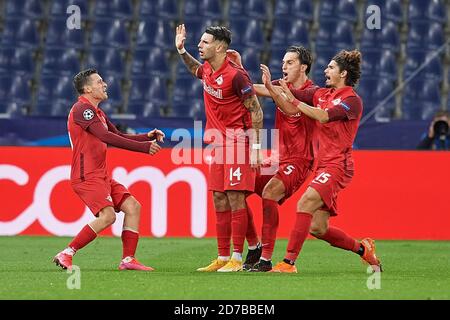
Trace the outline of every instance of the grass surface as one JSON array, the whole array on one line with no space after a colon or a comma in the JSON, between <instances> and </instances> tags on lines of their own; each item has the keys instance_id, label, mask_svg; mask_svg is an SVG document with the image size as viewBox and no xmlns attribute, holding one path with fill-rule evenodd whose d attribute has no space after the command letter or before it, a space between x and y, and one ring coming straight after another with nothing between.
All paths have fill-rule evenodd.
<instances>
[{"instance_id":1,"label":"grass surface","mask_svg":"<svg viewBox=\"0 0 450 320\"><path fill-rule=\"evenodd\" d=\"M0 299L161 299L165 300L182 299L267 299L271 300L308 299L450 299L450 242L424 241L377 241L377 253L383 262L384 270L380 277L381 289L368 290L367 283L370 276L355 254L331 247L326 243L316 240L307 240L297 264L299 274L237 273L199 273L194 269L209 264L216 252L216 239L184 239L176 238L156 239L140 238L137 256L140 261L155 268L154 272L117 271L121 253L121 240L117 238L99 238L78 253L73 261L81 270L80 289L69 290L66 283L71 275L55 266L51 261L52 257L67 245L69 238L20 236L16 237L0 237ZM287 240L278 240L274 256L275 263L283 258Z\"/></svg>"}]
</instances>

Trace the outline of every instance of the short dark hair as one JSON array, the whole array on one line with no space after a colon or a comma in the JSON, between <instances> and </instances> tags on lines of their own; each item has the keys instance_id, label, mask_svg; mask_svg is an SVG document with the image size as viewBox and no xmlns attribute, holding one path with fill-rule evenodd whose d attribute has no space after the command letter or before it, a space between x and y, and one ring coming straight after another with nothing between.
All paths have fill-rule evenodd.
<instances>
[{"instance_id":1,"label":"short dark hair","mask_svg":"<svg viewBox=\"0 0 450 320\"><path fill-rule=\"evenodd\" d=\"M361 52L357 50L348 51L346 50L342 50L331 59L336 62L339 67L340 71L347 70L347 76L344 83L348 86L355 86L360 78L361 74Z\"/></svg>"},{"instance_id":2,"label":"short dark hair","mask_svg":"<svg viewBox=\"0 0 450 320\"><path fill-rule=\"evenodd\" d=\"M85 70L81 71L74 77L73 82L74 87L78 94L84 94L84 86L88 84L90 79L88 78L93 74L98 74L97 70L93 68L90 68Z\"/></svg>"},{"instance_id":3,"label":"short dark hair","mask_svg":"<svg viewBox=\"0 0 450 320\"><path fill-rule=\"evenodd\" d=\"M223 41L227 43L228 47L231 43L231 31L227 28L223 26L211 26L206 28L205 33L207 33L213 35L215 41L216 40Z\"/></svg>"},{"instance_id":4,"label":"short dark hair","mask_svg":"<svg viewBox=\"0 0 450 320\"><path fill-rule=\"evenodd\" d=\"M310 50L302 46L291 46L285 51L288 52L292 52L297 53L300 63L303 64L307 65L307 68L305 72L307 76L308 75L310 71L313 60L312 55Z\"/></svg>"}]
</instances>

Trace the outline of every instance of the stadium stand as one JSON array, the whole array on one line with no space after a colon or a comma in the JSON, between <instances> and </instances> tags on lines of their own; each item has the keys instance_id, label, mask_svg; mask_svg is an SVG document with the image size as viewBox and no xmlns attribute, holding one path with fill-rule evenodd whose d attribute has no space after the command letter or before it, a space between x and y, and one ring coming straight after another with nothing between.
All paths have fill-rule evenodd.
<instances>
[{"instance_id":1,"label":"stadium stand","mask_svg":"<svg viewBox=\"0 0 450 320\"><path fill-rule=\"evenodd\" d=\"M259 63L270 64L274 79L281 77L281 63L287 46L294 44L311 48L315 59L310 76L320 85L324 82L323 71L331 58L339 49L360 49L363 54L363 76L357 89L364 99L366 114L397 87L402 87L374 119L428 119L432 111L449 106L449 74L450 50L444 50L430 59L431 55L442 48L449 41L450 27L447 18L450 11L450 2L443 0L276 0L251 0L247 1L228 0L6 0L1 6L0 23L0 113L12 115L63 115L69 107L61 103L71 104L75 96L69 80L79 69L95 66L109 83L110 100L103 107L113 113L134 113L140 116L182 116L200 118L204 117L201 88L187 71L173 47L175 25L185 23L188 30L186 48L198 58L197 45L206 25L227 24L233 32L232 48L239 50L243 57L243 62L255 82L260 81ZM370 4L378 6L382 15L382 30L370 30L364 23L371 13L367 11ZM66 25L69 5L78 5L81 15L81 29L68 29ZM266 118L271 119L274 115L271 99L262 99Z\"/></svg>"}]
</instances>

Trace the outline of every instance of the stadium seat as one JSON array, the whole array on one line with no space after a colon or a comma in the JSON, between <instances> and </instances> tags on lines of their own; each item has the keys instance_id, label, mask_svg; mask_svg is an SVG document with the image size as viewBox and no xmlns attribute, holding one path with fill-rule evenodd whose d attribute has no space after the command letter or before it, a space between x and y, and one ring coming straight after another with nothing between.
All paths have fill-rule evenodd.
<instances>
[{"instance_id":1,"label":"stadium seat","mask_svg":"<svg viewBox=\"0 0 450 320\"><path fill-rule=\"evenodd\" d=\"M55 19L50 20L46 36L46 43L47 47L62 48L75 48L79 49L84 48L85 43L84 32L83 28L79 29L75 29L71 30L67 28L66 23L66 19L55 18Z\"/></svg>"},{"instance_id":2,"label":"stadium seat","mask_svg":"<svg viewBox=\"0 0 450 320\"><path fill-rule=\"evenodd\" d=\"M75 5L79 7L81 15L89 17L90 13L89 11L88 0L58 0L56 1L52 1L52 3L50 9L50 13L53 18L60 18L67 15L67 10L70 5Z\"/></svg>"},{"instance_id":3,"label":"stadium seat","mask_svg":"<svg viewBox=\"0 0 450 320\"><path fill-rule=\"evenodd\" d=\"M247 16L253 18L263 20L267 19L268 15L268 9L269 7L266 0L250 0L246 1L232 0L230 1L228 17L243 17Z\"/></svg>"},{"instance_id":4,"label":"stadium seat","mask_svg":"<svg viewBox=\"0 0 450 320\"><path fill-rule=\"evenodd\" d=\"M32 19L28 18L22 18L18 19L14 18L12 19L8 19L4 22L3 33L1 37L1 47L18 47L33 48L38 46L39 42L38 25L36 21Z\"/></svg>"},{"instance_id":5,"label":"stadium seat","mask_svg":"<svg viewBox=\"0 0 450 320\"><path fill-rule=\"evenodd\" d=\"M132 18L133 14L133 6L131 0L96 0L95 6L94 13L96 17L104 18L108 18L113 17L124 19L128 18Z\"/></svg>"},{"instance_id":6,"label":"stadium seat","mask_svg":"<svg viewBox=\"0 0 450 320\"><path fill-rule=\"evenodd\" d=\"M65 100L57 100L50 102L38 102L30 114L34 116L59 117L67 117L75 101Z\"/></svg>"},{"instance_id":7,"label":"stadium seat","mask_svg":"<svg viewBox=\"0 0 450 320\"><path fill-rule=\"evenodd\" d=\"M142 117L161 117L162 113L160 112L162 111L161 106L153 102L143 102L145 103L129 104L128 106L127 113L137 115L135 116Z\"/></svg>"},{"instance_id":8,"label":"stadium seat","mask_svg":"<svg viewBox=\"0 0 450 320\"><path fill-rule=\"evenodd\" d=\"M123 49L127 49L130 44L130 40L127 29L126 24L127 23L120 19L97 19L92 31L91 46L110 47Z\"/></svg>"},{"instance_id":9,"label":"stadium seat","mask_svg":"<svg viewBox=\"0 0 450 320\"><path fill-rule=\"evenodd\" d=\"M121 85L122 79L119 75L112 74L105 72L104 73L100 73L100 74L103 79L103 80L107 85L108 100L106 100L114 106L121 105L123 104L123 98Z\"/></svg>"},{"instance_id":10,"label":"stadium seat","mask_svg":"<svg viewBox=\"0 0 450 320\"><path fill-rule=\"evenodd\" d=\"M88 67L97 69L100 73L107 72L110 74L118 75L122 75L125 71L125 52L118 50L107 48L92 48L89 52L87 58L87 65Z\"/></svg>"},{"instance_id":11,"label":"stadium seat","mask_svg":"<svg viewBox=\"0 0 450 320\"><path fill-rule=\"evenodd\" d=\"M363 57L361 67L361 78L371 77L375 77L377 76L381 58L382 51L380 50L372 50L368 51L362 51L362 55Z\"/></svg>"},{"instance_id":12,"label":"stadium seat","mask_svg":"<svg viewBox=\"0 0 450 320\"><path fill-rule=\"evenodd\" d=\"M132 74L141 75L151 75L160 77L164 78L170 76L169 71L168 60L166 56L166 51L157 47L150 49L139 49L135 51L134 57L131 68Z\"/></svg>"},{"instance_id":13,"label":"stadium seat","mask_svg":"<svg viewBox=\"0 0 450 320\"><path fill-rule=\"evenodd\" d=\"M174 88L173 99L173 104L185 104L189 101L193 100L202 99L203 97L203 85L201 81L192 77L190 78L180 78L176 80Z\"/></svg>"},{"instance_id":14,"label":"stadium seat","mask_svg":"<svg viewBox=\"0 0 450 320\"><path fill-rule=\"evenodd\" d=\"M263 98L259 100L262 102L263 113L264 119L275 119L276 109L276 107L274 101L270 98Z\"/></svg>"},{"instance_id":15,"label":"stadium seat","mask_svg":"<svg viewBox=\"0 0 450 320\"><path fill-rule=\"evenodd\" d=\"M21 104L30 104L32 95L31 94L31 90L30 81L29 77L24 77L20 75L16 75L11 77L11 85L8 93L7 100Z\"/></svg>"},{"instance_id":16,"label":"stadium seat","mask_svg":"<svg viewBox=\"0 0 450 320\"><path fill-rule=\"evenodd\" d=\"M408 7L408 21L412 23L419 22L428 22L433 21L441 23L446 23L446 8L444 0L410 0Z\"/></svg>"},{"instance_id":17,"label":"stadium seat","mask_svg":"<svg viewBox=\"0 0 450 320\"><path fill-rule=\"evenodd\" d=\"M393 52L388 50L384 51L383 51L380 57L380 60L378 76L394 81L397 79L397 63L396 58Z\"/></svg>"},{"instance_id":18,"label":"stadium seat","mask_svg":"<svg viewBox=\"0 0 450 320\"><path fill-rule=\"evenodd\" d=\"M47 48L44 54L42 70L42 75L63 75L72 76L77 73L80 69L80 59L79 52L75 49L63 49Z\"/></svg>"},{"instance_id":19,"label":"stadium seat","mask_svg":"<svg viewBox=\"0 0 450 320\"><path fill-rule=\"evenodd\" d=\"M327 67L332 58L334 57L337 52L335 49L326 49L324 48L317 52L317 56L314 60L312 77L315 83L320 86L324 86L325 84L325 78L324 71Z\"/></svg>"},{"instance_id":20,"label":"stadium seat","mask_svg":"<svg viewBox=\"0 0 450 320\"><path fill-rule=\"evenodd\" d=\"M150 78L148 77L133 77L132 80L130 92L130 103L141 103L144 101L153 102L159 105L167 105L168 98L166 85L163 80L157 77Z\"/></svg>"},{"instance_id":21,"label":"stadium seat","mask_svg":"<svg viewBox=\"0 0 450 320\"><path fill-rule=\"evenodd\" d=\"M6 5L5 12L7 17L13 17L17 18L22 17L41 18L43 14L42 1L38 0L7 0Z\"/></svg>"},{"instance_id":22,"label":"stadium seat","mask_svg":"<svg viewBox=\"0 0 450 320\"><path fill-rule=\"evenodd\" d=\"M431 23L421 22L422 23L416 22L418 23L410 23L407 41L407 49L434 50L438 50L443 44L444 46L445 38L444 31L441 24L435 22Z\"/></svg>"},{"instance_id":23,"label":"stadium seat","mask_svg":"<svg viewBox=\"0 0 450 320\"><path fill-rule=\"evenodd\" d=\"M376 89L377 83L378 83L378 79L373 77L368 77L363 75L357 85L356 90L357 94L360 96L363 101L363 115L367 114L370 110L372 110L375 105L374 99L373 98L373 94Z\"/></svg>"},{"instance_id":24,"label":"stadium seat","mask_svg":"<svg viewBox=\"0 0 450 320\"><path fill-rule=\"evenodd\" d=\"M191 100L190 103L189 114L189 118L193 119L194 120L205 120L206 118L205 110L204 108L204 104L203 100L198 99L196 100Z\"/></svg>"},{"instance_id":25,"label":"stadium seat","mask_svg":"<svg viewBox=\"0 0 450 320\"><path fill-rule=\"evenodd\" d=\"M271 50L271 54L268 66L269 66L272 75L272 79L280 79L282 76L282 62L287 48L285 47L272 47Z\"/></svg>"},{"instance_id":26,"label":"stadium seat","mask_svg":"<svg viewBox=\"0 0 450 320\"><path fill-rule=\"evenodd\" d=\"M185 45L192 47L197 47L201 37L205 31L207 27L219 24L215 20L203 18L191 18L185 17L184 22L187 31Z\"/></svg>"},{"instance_id":27,"label":"stadium seat","mask_svg":"<svg viewBox=\"0 0 450 320\"><path fill-rule=\"evenodd\" d=\"M242 61L244 67L248 72L251 78L252 82L257 83L257 82L261 82L260 59L260 51L254 48L245 48L239 53L241 53Z\"/></svg>"},{"instance_id":28,"label":"stadium seat","mask_svg":"<svg viewBox=\"0 0 450 320\"><path fill-rule=\"evenodd\" d=\"M404 66L404 78L405 80L412 76L415 78L420 78L432 80L442 80L443 76L443 68L441 59L440 55L434 56L434 52L418 51L413 51L407 50L406 60ZM423 68L420 72L419 69L423 64Z\"/></svg>"},{"instance_id":29,"label":"stadium seat","mask_svg":"<svg viewBox=\"0 0 450 320\"><path fill-rule=\"evenodd\" d=\"M13 74L32 75L34 72L35 65L35 61L33 58L33 52L28 49L24 48L6 48L4 49L0 49L0 74L9 75Z\"/></svg>"},{"instance_id":30,"label":"stadium seat","mask_svg":"<svg viewBox=\"0 0 450 320\"><path fill-rule=\"evenodd\" d=\"M12 101L8 102L4 102L6 103L0 102L0 114L8 114L10 118L11 117L15 117L24 115L24 109L19 103Z\"/></svg>"},{"instance_id":31,"label":"stadium seat","mask_svg":"<svg viewBox=\"0 0 450 320\"><path fill-rule=\"evenodd\" d=\"M139 13L141 17L145 17L146 18L151 17L155 17L158 15L157 4L154 0L141 0L140 3Z\"/></svg>"},{"instance_id":32,"label":"stadium seat","mask_svg":"<svg viewBox=\"0 0 450 320\"><path fill-rule=\"evenodd\" d=\"M321 22L328 20L347 20L353 22L357 20L356 4L356 0L338 0L334 1L324 1L320 2L319 13L319 17Z\"/></svg>"},{"instance_id":33,"label":"stadium seat","mask_svg":"<svg viewBox=\"0 0 450 320\"><path fill-rule=\"evenodd\" d=\"M220 0L185 0L184 9L184 18L195 17L204 17L218 20L223 18L223 12Z\"/></svg>"},{"instance_id":34,"label":"stadium seat","mask_svg":"<svg viewBox=\"0 0 450 320\"><path fill-rule=\"evenodd\" d=\"M364 28L361 41L361 49L364 51L369 51L373 50L386 49L397 53L400 49L400 34L397 26L393 21L388 21L383 24L383 28L380 30L375 29L371 30L367 28Z\"/></svg>"},{"instance_id":35,"label":"stadium seat","mask_svg":"<svg viewBox=\"0 0 450 320\"><path fill-rule=\"evenodd\" d=\"M178 5L179 1L175 0L156 0L156 11L159 17L169 20L177 19L179 14L179 10ZM144 0L147 1L151 1L155 2L155 0Z\"/></svg>"},{"instance_id":36,"label":"stadium seat","mask_svg":"<svg viewBox=\"0 0 450 320\"><path fill-rule=\"evenodd\" d=\"M276 19L275 23L271 38L271 46L287 47L289 45L302 45L309 48L309 37L308 26L306 22L302 20L297 20L293 21L282 19Z\"/></svg>"},{"instance_id":37,"label":"stadium seat","mask_svg":"<svg viewBox=\"0 0 450 320\"><path fill-rule=\"evenodd\" d=\"M160 20L148 19L150 20L142 20L139 24L136 43L138 48L146 48L156 46L164 48L168 48L173 49L174 37L174 30L170 26L167 21L158 19Z\"/></svg>"},{"instance_id":38,"label":"stadium seat","mask_svg":"<svg viewBox=\"0 0 450 320\"><path fill-rule=\"evenodd\" d=\"M251 47L261 49L265 46L264 30L260 21L256 19L234 19L230 21L230 28L232 32L232 48L247 47Z\"/></svg>"},{"instance_id":39,"label":"stadium seat","mask_svg":"<svg viewBox=\"0 0 450 320\"><path fill-rule=\"evenodd\" d=\"M12 80L12 79L9 75L7 76L0 76L0 104L5 104L7 100L8 101L10 96L9 96Z\"/></svg>"},{"instance_id":40,"label":"stadium seat","mask_svg":"<svg viewBox=\"0 0 450 320\"><path fill-rule=\"evenodd\" d=\"M415 79L405 85L403 96L403 117L407 120L431 120L433 115L441 106L440 86L438 81L432 80L415 80Z\"/></svg>"},{"instance_id":41,"label":"stadium seat","mask_svg":"<svg viewBox=\"0 0 450 320\"><path fill-rule=\"evenodd\" d=\"M373 103L372 108L377 108L374 115L375 120L379 122L389 121L393 117L395 108L395 95L394 95L385 101L385 99L392 94L395 89L395 84L392 80L384 78L379 78L376 82L374 91L371 98ZM364 105L367 101L363 101Z\"/></svg>"},{"instance_id":42,"label":"stadium seat","mask_svg":"<svg viewBox=\"0 0 450 320\"><path fill-rule=\"evenodd\" d=\"M329 48L331 44L338 49L353 49L355 45L353 34L353 30L352 26L349 22L345 21L327 21L325 22L321 22L317 35L316 40L316 45L320 50L323 48Z\"/></svg>"}]
</instances>

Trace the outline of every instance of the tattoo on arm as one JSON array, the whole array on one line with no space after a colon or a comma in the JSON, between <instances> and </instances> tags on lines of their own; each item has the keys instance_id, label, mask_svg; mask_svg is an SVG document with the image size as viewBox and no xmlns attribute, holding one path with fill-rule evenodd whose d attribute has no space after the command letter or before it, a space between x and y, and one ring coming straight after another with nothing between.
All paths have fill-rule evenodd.
<instances>
[{"instance_id":1,"label":"tattoo on arm","mask_svg":"<svg viewBox=\"0 0 450 320\"><path fill-rule=\"evenodd\" d=\"M252 126L256 133L256 138L255 143L260 143L259 130L262 129L263 125L263 112L261 108L260 104L256 96L252 95L251 97L247 98L244 102L245 107L246 107L251 114L252 122Z\"/></svg>"},{"instance_id":2,"label":"tattoo on arm","mask_svg":"<svg viewBox=\"0 0 450 320\"><path fill-rule=\"evenodd\" d=\"M201 63L198 61L191 55L187 52L185 52L185 53L181 55L181 57L184 63L192 75L196 76L197 69L201 66Z\"/></svg>"}]
</instances>

